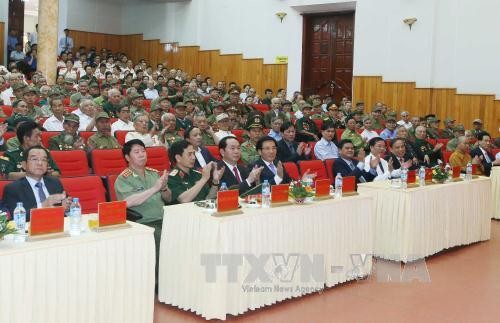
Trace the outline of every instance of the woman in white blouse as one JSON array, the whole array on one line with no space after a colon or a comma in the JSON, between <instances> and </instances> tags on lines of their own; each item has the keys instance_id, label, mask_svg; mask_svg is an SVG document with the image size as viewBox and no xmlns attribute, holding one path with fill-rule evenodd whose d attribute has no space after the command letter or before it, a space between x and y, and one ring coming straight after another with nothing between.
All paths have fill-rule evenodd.
<instances>
[{"instance_id":1,"label":"woman in white blouse","mask_svg":"<svg viewBox=\"0 0 500 323\"><path fill-rule=\"evenodd\" d=\"M162 145L156 134L152 134L148 131L148 127L149 119L148 115L142 114L144 115L138 115L134 120L134 127L135 131L128 132L125 138L125 143L133 139L140 139L144 143L146 147L158 146Z\"/></svg>"},{"instance_id":2,"label":"woman in white blouse","mask_svg":"<svg viewBox=\"0 0 500 323\"><path fill-rule=\"evenodd\" d=\"M365 157L364 164L365 171L370 171L370 161L375 158L378 158L380 161L376 169L377 175L373 181L377 181L386 180L391 178L391 174L393 170L392 161L389 164L383 157L386 150L386 145L384 140L380 137L376 137L369 140L368 145L370 150L370 154Z\"/></svg>"}]
</instances>

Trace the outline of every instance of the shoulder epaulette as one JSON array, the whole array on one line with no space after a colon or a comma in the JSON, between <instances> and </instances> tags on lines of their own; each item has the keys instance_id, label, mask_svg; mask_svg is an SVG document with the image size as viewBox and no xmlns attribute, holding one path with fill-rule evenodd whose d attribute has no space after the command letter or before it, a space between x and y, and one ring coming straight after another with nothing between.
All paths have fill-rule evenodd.
<instances>
[{"instance_id":1,"label":"shoulder epaulette","mask_svg":"<svg viewBox=\"0 0 500 323\"><path fill-rule=\"evenodd\" d=\"M132 175L132 171L128 168L125 169L125 170L120 173L120 175L126 178L127 177Z\"/></svg>"},{"instance_id":2,"label":"shoulder epaulette","mask_svg":"<svg viewBox=\"0 0 500 323\"><path fill-rule=\"evenodd\" d=\"M176 176L177 175L179 171L177 169L173 169L169 174L169 176Z\"/></svg>"},{"instance_id":3,"label":"shoulder epaulette","mask_svg":"<svg viewBox=\"0 0 500 323\"><path fill-rule=\"evenodd\" d=\"M148 167L145 167L146 170L152 171L157 173L161 173L156 169Z\"/></svg>"},{"instance_id":4,"label":"shoulder epaulette","mask_svg":"<svg viewBox=\"0 0 500 323\"><path fill-rule=\"evenodd\" d=\"M9 157L4 156L0 156L0 158L1 160L10 161Z\"/></svg>"}]
</instances>

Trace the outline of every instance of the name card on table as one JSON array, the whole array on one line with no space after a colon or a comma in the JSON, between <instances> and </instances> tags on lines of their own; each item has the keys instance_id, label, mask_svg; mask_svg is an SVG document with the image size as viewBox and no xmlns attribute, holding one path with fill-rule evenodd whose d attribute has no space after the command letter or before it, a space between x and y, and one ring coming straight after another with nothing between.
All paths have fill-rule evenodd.
<instances>
[{"instance_id":1,"label":"name card on table","mask_svg":"<svg viewBox=\"0 0 500 323\"><path fill-rule=\"evenodd\" d=\"M454 181L458 181L461 180L460 175L461 171L461 167L459 166L456 166L452 167L452 178Z\"/></svg>"},{"instance_id":2,"label":"name card on table","mask_svg":"<svg viewBox=\"0 0 500 323\"><path fill-rule=\"evenodd\" d=\"M347 177L343 177L342 194L344 196L357 195L357 192L355 191L356 185L356 177L354 176L345 176Z\"/></svg>"},{"instance_id":3,"label":"name card on table","mask_svg":"<svg viewBox=\"0 0 500 323\"><path fill-rule=\"evenodd\" d=\"M272 204L287 204L289 203L288 199L289 195L289 185L287 184L280 184L278 185L272 185L271 190L271 200Z\"/></svg>"},{"instance_id":4,"label":"name card on table","mask_svg":"<svg viewBox=\"0 0 500 323\"><path fill-rule=\"evenodd\" d=\"M407 183L410 184L414 184L416 181L416 170L409 170L407 174Z\"/></svg>"},{"instance_id":5,"label":"name card on table","mask_svg":"<svg viewBox=\"0 0 500 323\"><path fill-rule=\"evenodd\" d=\"M30 236L35 236L49 234L60 233L64 233L64 216L65 208L61 206L62 207L51 207L43 208L31 209L30 218L30 230L29 232Z\"/></svg>"},{"instance_id":6,"label":"name card on table","mask_svg":"<svg viewBox=\"0 0 500 323\"><path fill-rule=\"evenodd\" d=\"M237 212L239 207L238 198L239 190L229 190L227 191L217 192L217 211L215 215L225 215L241 213L242 212Z\"/></svg>"},{"instance_id":7,"label":"name card on table","mask_svg":"<svg viewBox=\"0 0 500 323\"><path fill-rule=\"evenodd\" d=\"M315 181L316 197L317 198L329 198L330 196L330 185L331 183L329 179L320 179Z\"/></svg>"},{"instance_id":8,"label":"name card on table","mask_svg":"<svg viewBox=\"0 0 500 323\"><path fill-rule=\"evenodd\" d=\"M425 171L425 181L428 182L432 182L432 169L430 168L426 168Z\"/></svg>"},{"instance_id":9,"label":"name card on table","mask_svg":"<svg viewBox=\"0 0 500 323\"><path fill-rule=\"evenodd\" d=\"M115 201L113 202L104 202L98 204L98 214L99 222L98 226L101 227L120 225L126 224L126 201Z\"/></svg>"}]
</instances>

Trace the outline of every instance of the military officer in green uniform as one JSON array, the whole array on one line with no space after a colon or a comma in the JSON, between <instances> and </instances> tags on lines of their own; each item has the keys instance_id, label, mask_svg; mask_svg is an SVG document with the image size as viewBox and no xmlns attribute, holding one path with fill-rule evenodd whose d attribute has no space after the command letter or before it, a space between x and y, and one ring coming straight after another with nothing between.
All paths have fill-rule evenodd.
<instances>
[{"instance_id":1,"label":"military officer in green uniform","mask_svg":"<svg viewBox=\"0 0 500 323\"><path fill-rule=\"evenodd\" d=\"M131 119L134 119L136 115L143 114L148 114L143 105L144 98L143 94L136 92L130 96L130 107Z\"/></svg>"},{"instance_id":2,"label":"military officer in green uniform","mask_svg":"<svg viewBox=\"0 0 500 323\"><path fill-rule=\"evenodd\" d=\"M260 156L256 149L256 144L259 139L263 136L263 121L261 117L257 115L251 118L248 123L246 129L249 135L249 139L241 144L241 159L245 165L249 165L253 163L260 158Z\"/></svg>"},{"instance_id":3,"label":"military officer in green uniform","mask_svg":"<svg viewBox=\"0 0 500 323\"><path fill-rule=\"evenodd\" d=\"M108 94L110 87L110 85L106 84L102 84L101 89L100 96L97 97L93 99L94 103L95 103L101 107L103 107L107 102L108 98Z\"/></svg>"},{"instance_id":4,"label":"military officer in green uniform","mask_svg":"<svg viewBox=\"0 0 500 323\"><path fill-rule=\"evenodd\" d=\"M60 134L49 139L49 150L58 150L62 151L66 150L83 149L84 147L84 142L83 138L79 136L78 132L79 124L79 116L75 114L71 113L66 115L64 119L63 126L64 130Z\"/></svg>"},{"instance_id":5,"label":"military officer in green uniform","mask_svg":"<svg viewBox=\"0 0 500 323\"><path fill-rule=\"evenodd\" d=\"M458 137L463 136L465 136L465 129L463 125L461 124L457 124L453 130L454 136L454 138L450 139L447 144L446 146L446 150L449 151L454 152L456 149L458 145ZM470 140L468 137L466 143L469 144Z\"/></svg>"},{"instance_id":6,"label":"military officer in green uniform","mask_svg":"<svg viewBox=\"0 0 500 323\"><path fill-rule=\"evenodd\" d=\"M327 110L323 119L323 123L332 123L336 129L345 129L346 127L342 112L339 109L333 102L330 102L327 106Z\"/></svg>"},{"instance_id":7,"label":"military officer in green uniform","mask_svg":"<svg viewBox=\"0 0 500 323\"><path fill-rule=\"evenodd\" d=\"M200 129L202 137L202 140L203 146L211 145L215 145L215 142L213 137L213 133L214 133L212 129L208 124L206 116L203 114L198 114L194 116L193 121L194 126L196 126Z\"/></svg>"},{"instance_id":8,"label":"military officer in green uniform","mask_svg":"<svg viewBox=\"0 0 500 323\"><path fill-rule=\"evenodd\" d=\"M201 172L194 170L195 160L196 160L194 147L184 139L183 140L173 143L169 150L170 161L176 165L169 174L168 185L172 193L172 203L184 203L201 200L215 198L218 190L219 181L224 172L224 167L218 169L216 163L210 162L202 168ZM212 179L209 183L210 177Z\"/></svg>"},{"instance_id":9,"label":"military officer in green uniform","mask_svg":"<svg viewBox=\"0 0 500 323\"><path fill-rule=\"evenodd\" d=\"M165 113L161 118L161 120L163 127L160 134L160 141L165 144L167 148L171 146L174 142L179 141L183 139L180 135L176 127L176 116L171 113Z\"/></svg>"},{"instance_id":10,"label":"military officer in green uniform","mask_svg":"<svg viewBox=\"0 0 500 323\"><path fill-rule=\"evenodd\" d=\"M182 102L177 102L174 107L175 111L176 123L176 129L179 130L185 130L192 126L192 122L186 116L186 105Z\"/></svg>"},{"instance_id":11,"label":"military officer in green uniform","mask_svg":"<svg viewBox=\"0 0 500 323\"><path fill-rule=\"evenodd\" d=\"M127 203L127 207L138 213L143 217L136 222L146 225L155 229L154 235L156 251L156 275L158 272L158 265L159 251L164 211L163 206L167 203L171 201L171 192L167 185L168 175L166 172L160 173L156 170L145 166L147 161L147 153L144 143L138 139L134 139L125 143L122 149L123 155L129 166L117 177L115 184L115 190L118 200L125 200Z\"/></svg>"},{"instance_id":12,"label":"military officer in green uniform","mask_svg":"<svg viewBox=\"0 0 500 323\"><path fill-rule=\"evenodd\" d=\"M365 142L361 136L356 130L356 120L351 116L347 118L346 124L346 128L343 132L341 136L341 140L348 139L352 142L355 149L355 153L357 154L360 150L364 148Z\"/></svg>"},{"instance_id":13,"label":"military officer in green uniform","mask_svg":"<svg viewBox=\"0 0 500 323\"><path fill-rule=\"evenodd\" d=\"M27 116L35 120L42 117L47 117L39 106L36 105L35 102L37 98L37 94L38 92L35 86L29 86L24 89L23 94L23 101L26 102L28 110Z\"/></svg>"},{"instance_id":14,"label":"military officer in green uniform","mask_svg":"<svg viewBox=\"0 0 500 323\"><path fill-rule=\"evenodd\" d=\"M375 130L381 130L385 128L384 121L383 113L383 109L380 103L376 103L378 104L374 107L374 109L372 113L372 128Z\"/></svg>"},{"instance_id":15,"label":"military officer in green uniform","mask_svg":"<svg viewBox=\"0 0 500 323\"><path fill-rule=\"evenodd\" d=\"M310 118L311 120L322 119L325 117L325 114L323 110L322 111L321 100L319 100L315 99L312 108L312 110Z\"/></svg>"},{"instance_id":16,"label":"military officer in green uniform","mask_svg":"<svg viewBox=\"0 0 500 323\"><path fill-rule=\"evenodd\" d=\"M451 139L455 138L454 132L455 124L455 120L451 118L447 118L444 122L445 123L445 127L441 132L441 138L444 139Z\"/></svg>"},{"instance_id":17,"label":"military officer in green uniform","mask_svg":"<svg viewBox=\"0 0 500 323\"><path fill-rule=\"evenodd\" d=\"M16 134L20 142L20 148L6 151L4 155L5 159L3 160L8 162L6 166L2 171L7 175L9 179L14 180L21 178L25 176L25 171L22 166L23 156L23 152L27 149L34 146L41 146L41 132L42 128L34 121L30 120L25 122L20 123L17 129ZM47 175L54 176L60 176L60 171L59 169L53 160L49 152L47 152L49 165Z\"/></svg>"},{"instance_id":18,"label":"military officer in green uniform","mask_svg":"<svg viewBox=\"0 0 500 323\"><path fill-rule=\"evenodd\" d=\"M424 165L430 167L437 165L437 160L439 159L443 160L441 152L442 143L438 143L434 146L427 141L426 134L426 128L423 126L418 126L415 131L416 138L413 144L414 151L420 165Z\"/></svg>"},{"instance_id":19,"label":"military officer in green uniform","mask_svg":"<svg viewBox=\"0 0 500 323\"><path fill-rule=\"evenodd\" d=\"M303 117L297 120L296 124L297 132L297 136L296 141L319 141L319 132L317 128L315 123L310 118L312 111L312 106L306 103L302 107Z\"/></svg>"},{"instance_id":20,"label":"military officer in green uniform","mask_svg":"<svg viewBox=\"0 0 500 323\"><path fill-rule=\"evenodd\" d=\"M116 138L111 135L111 130L110 119L106 112L99 112L96 116L96 123L97 133L91 136L87 141L87 146L88 150L99 149L115 149L121 147Z\"/></svg>"},{"instance_id":21,"label":"military officer in green uniform","mask_svg":"<svg viewBox=\"0 0 500 323\"><path fill-rule=\"evenodd\" d=\"M471 133L474 138L477 138L478 134L484 131L483 128L483 123L481 119L477 119L473 120L473 129L471 129Z\"/></svg>"},{"instance_id":22,"label":"military officer in green uniform","mask_svg":"<svg viewBox=\"0 0 500 323\"><path fill-rule=\"evenodd\" d=\"M439 126L440 120L434 117L429 117L427 120L429 126L426 130L426 131L428 138L433 139L440 139L440 135Z\"/></svg>"}]
</instances>

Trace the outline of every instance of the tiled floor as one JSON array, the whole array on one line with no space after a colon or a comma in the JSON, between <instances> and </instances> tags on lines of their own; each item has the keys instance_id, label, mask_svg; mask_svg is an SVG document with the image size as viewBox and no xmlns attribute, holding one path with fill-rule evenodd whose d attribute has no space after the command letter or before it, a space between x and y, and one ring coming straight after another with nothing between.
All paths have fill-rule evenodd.
<instances>
[{"instance_id":1,"label":"tiled floor","mask_svg":"<svg viewBox=\"0 0 500 323\"><path fill-rule=\"evenodd\" d=\"M427 283L413 281L409 283L381 283L373 276L367 280L349 283L329 289L323 292L287 301L265 308L249 312L237 317L229 317L227 321L248 322L390 322L500 322L500 221L492 221L492 235L490 241L445 251L428 259L426 263L431 281ZM155 323L180 322L204 322L203 318L165 304L155 303Z\"/></svg>"}]
</instances>

